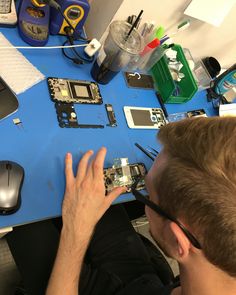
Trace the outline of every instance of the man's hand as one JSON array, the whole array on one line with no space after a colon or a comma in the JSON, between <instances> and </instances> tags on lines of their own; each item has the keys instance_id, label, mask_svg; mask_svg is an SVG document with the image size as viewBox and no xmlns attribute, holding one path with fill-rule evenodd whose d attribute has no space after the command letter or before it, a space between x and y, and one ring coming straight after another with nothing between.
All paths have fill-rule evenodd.
<instances>
[{"instance_id":1,"label":"man's hand","mask_svg":"<svg viewBox=\"0 0 236 295\"><path fill-rule=\"evenodd\" d=\"M73 240L81 241L83 238L87 239L89 234L91 236L96 225L99 220L112 203L121 193L125 192L125 188L116 188L105 197L105 191L103 171L104 161L106 154L106 150L104 147L99 150L97 154L91 162L89 161L94 152L90 150L85 153L79 163L76 176L74 176L72 168L72 156L69 152L66 156L65 162L66 188L62 210L63 224L63 228L67 234L71 233Z\"/></svg>"}]
</instances>

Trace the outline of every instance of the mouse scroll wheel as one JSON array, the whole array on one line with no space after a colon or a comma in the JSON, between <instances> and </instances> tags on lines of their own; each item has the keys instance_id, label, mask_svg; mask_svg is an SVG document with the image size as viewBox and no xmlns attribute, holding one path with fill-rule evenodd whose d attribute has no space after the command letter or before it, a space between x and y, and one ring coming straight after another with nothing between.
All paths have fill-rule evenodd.
<instances>
[{"instance_id":1,"label":"mouse scroll wheel","mask_svg":"<svg viewBox=\"0 0 236 295\"><path fill-rule=\"evenodd\" d=\"M7 163L6 165L6 169L9 170L11 170L12 166L10 163Z\"/></svg>"}]
</instances>

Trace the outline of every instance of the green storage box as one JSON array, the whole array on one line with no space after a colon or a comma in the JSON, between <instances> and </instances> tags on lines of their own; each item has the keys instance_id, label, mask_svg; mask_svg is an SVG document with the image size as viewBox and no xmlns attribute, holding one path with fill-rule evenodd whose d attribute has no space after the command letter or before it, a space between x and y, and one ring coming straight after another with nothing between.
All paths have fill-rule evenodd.
<instances>
[{"instance_id":1,"label":"green storage box","mask_svg":"<svg viewBox=\"0 0 236 295\"><path fill-rule=\"evenodd\" d=\"M183 51L180 45L175 44L172 48L173 50L177 51L177 60L181 62L183 66L180 72L186 76L179 81L181 82L174 81L172 77L168 66L167 59L165 55L152 67L151 72L154 81L154 85L156 89L160 94L162 98L165 103L183 103L189 101L197 91L198 87L196 82L190 69L188 63L186 59ZM176 87L178 89L178 93L176 96Z\"/></svg>"}]
</instances>

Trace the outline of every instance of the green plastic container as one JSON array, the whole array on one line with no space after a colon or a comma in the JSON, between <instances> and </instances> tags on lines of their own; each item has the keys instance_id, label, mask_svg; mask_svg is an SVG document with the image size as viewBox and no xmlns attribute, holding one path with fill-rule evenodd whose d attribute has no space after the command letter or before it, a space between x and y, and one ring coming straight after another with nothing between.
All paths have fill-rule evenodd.
<instances>
[{"instance_id":1,"label":"green plastic container","mask_svg":"<svg viewBox=\"0 0 236 295\"><path fill-rule=\"evenodd\" d=\"M196 82L190 69L182 49L180 45L175 44L172 48L173 50L177 51L177 60L181 62L183 66L180 72L186 76L179 81L181 82L174 81L169 70L167 62L167 58L165 55L152 67L151 72L154 81L154 85L156 89L160 94L162 98L165 103L183 103L189 101L197 91L198 87ZM174 94L177 87L178 89L178 95Z\"/></svg>"}]
</instances>

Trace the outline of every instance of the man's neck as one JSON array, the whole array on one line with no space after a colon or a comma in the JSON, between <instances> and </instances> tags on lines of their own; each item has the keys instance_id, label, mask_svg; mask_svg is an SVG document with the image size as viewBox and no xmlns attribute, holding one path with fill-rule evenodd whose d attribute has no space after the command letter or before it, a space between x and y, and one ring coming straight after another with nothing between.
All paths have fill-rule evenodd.
<instances>
[{"instance_id":1,"label":"man's neck","mask_svg":"<svg viewBox=\"0 0 236 295\"><path fill-rule=\"evenodd\" d=\"M181 287L174 289L171 295L236 295L236 279L229 276L209 263L205 265L195 265L190 268L182 265L180 265L180 275Z\"/></svg>"}]
</instances>

